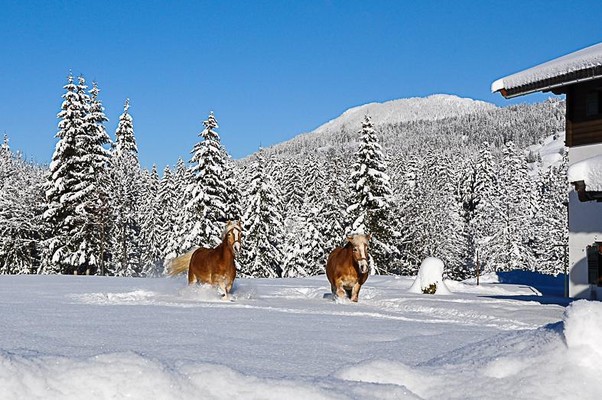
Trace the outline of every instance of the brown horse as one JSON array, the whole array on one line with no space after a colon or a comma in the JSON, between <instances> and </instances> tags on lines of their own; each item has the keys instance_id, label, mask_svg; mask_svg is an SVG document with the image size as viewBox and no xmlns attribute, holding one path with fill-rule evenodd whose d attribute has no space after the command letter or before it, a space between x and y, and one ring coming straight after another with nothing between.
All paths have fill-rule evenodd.
<instances>
[{"instance_id":1,"label":"brown horse","mask_svg":"<svg viewBox=\"0 0 602 400\"><path fill-rule=\"evenodd\" d=\"M368 245L371 235L359 235L348 236L346 245L343 247L336 247L330 254L327 261L326 271L327 277L331 285L332 294L339 298L343 298L350 297L350 300L357 303L360 289L367 279L369 274L368 261Z\"/></svg>"},{"instance_id":2,"label":"brown horse","mask_svg":"<svg viewBox=\"0 0 602 400\"><path fill-rule=\"evenodd\" d=\"M236 275L236 269L234 261L235 255L240 251L242 230L240 221L234 222L228 220L221 243L216 248L198 248L172 260L171 261L168 268L168 274L172 277L188 270L188 284L200 283L218 286L224 294L227 301Z\"/></svg>"}]
</instances>

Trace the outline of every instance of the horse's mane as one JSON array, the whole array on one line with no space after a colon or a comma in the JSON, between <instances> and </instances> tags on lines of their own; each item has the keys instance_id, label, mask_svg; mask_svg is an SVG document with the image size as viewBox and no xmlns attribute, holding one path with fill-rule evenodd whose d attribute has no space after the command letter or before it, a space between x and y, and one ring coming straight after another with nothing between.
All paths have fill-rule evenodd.
<instances>
[{"instance_id":1,"label":"horse's mane","mask_svg":"<svg viewBox=\"0 0 602 400\"><path fill-rule=\"evenodd\" d=\"M226 235L230 229L234 227L237 229L242 231L241 225L232 221L229 221L225 226L225 227L222 233L222 239L225 238Z\"/></svg>"}]
</instances>

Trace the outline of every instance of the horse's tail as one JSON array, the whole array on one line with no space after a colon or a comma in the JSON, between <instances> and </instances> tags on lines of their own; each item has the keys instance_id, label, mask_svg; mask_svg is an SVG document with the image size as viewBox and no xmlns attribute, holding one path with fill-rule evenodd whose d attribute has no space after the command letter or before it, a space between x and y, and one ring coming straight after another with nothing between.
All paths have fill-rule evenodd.
<instances>
[{"instance_id":1,"label":"horse's tail","mask_svg":"<svg viewBox=\"0 0 602 400\"><path fill-rule=\"evenodd\" d=\"M188 270L191 258L194 253L197 249L196 248L186 253L173 259L168 262L167 274L170 276L175 276L180 274Z\"/></svg>"}]
</instances>

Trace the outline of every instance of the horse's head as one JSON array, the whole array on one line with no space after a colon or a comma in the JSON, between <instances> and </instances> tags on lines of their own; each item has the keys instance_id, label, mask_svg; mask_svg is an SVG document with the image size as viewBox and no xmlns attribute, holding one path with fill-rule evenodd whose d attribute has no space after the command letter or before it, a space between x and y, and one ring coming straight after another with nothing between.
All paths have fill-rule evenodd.
<instances>
[{"instance_id":1,"label":"horse's head","mask_svg":"<svg viewBox=\"0 0 602 400\"><path fill-rule=\"evenodd\" d=\"M236 255L240 252L241 246L242 233L242 229L240 220L238 221L227 221L225 232L225 238L227 241L229 246L231 246L233 250Z\"/></svg>"},{"instance_id":2,"label":"horse's head","mask_svg":"<svg viewBox=\"0 0 602 400\"><path fill-rule=\"evenodd\" d=\"M346 237L348 241L351 245L353 250L353 259L357 262L362 273L368 273L368 256L369 258L368 250L368 246L371 234L363 235L365 234L357 234Z\"/></svg>"}]
</instances>

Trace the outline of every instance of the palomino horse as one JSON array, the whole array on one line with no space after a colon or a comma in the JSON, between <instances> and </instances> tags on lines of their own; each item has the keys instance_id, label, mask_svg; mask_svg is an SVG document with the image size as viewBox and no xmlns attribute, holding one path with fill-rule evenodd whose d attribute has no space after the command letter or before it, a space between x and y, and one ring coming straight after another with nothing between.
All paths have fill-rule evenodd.
<instances>
[{"instance_id":1,"label":"palomino horse","mask_svg":"<svg viewBox=\"0 0 602 400\"><path fill-rule=\"evenodd\" d=\"M369 274L368 261L368 245L371 235L356 234L358 235L348 236L346 245L343 247L336 247L330 254L327 261L326 271L327 277L331 285L332 294L340 298L350 297L350 300L357 303L360 289L367 279Z\"/></svg>"},{"instance_id":2,"label":"palomino horse","mask_svg":"<svg viewBox=\"0 0 602 400\"><path fill-rule=\"evenodd\" d=\"M240 221L234 222L228 220L224 233L222 241L216 248L198 248L172 260L168 269L168 274L172 277L188 270L188 284L198 283L209 284L217 286L223 291L225 299L229 299L229 295L236 275L236 269L234 261L235 255L240 251L242 230Z\"/></svg>"}]
</instances>

